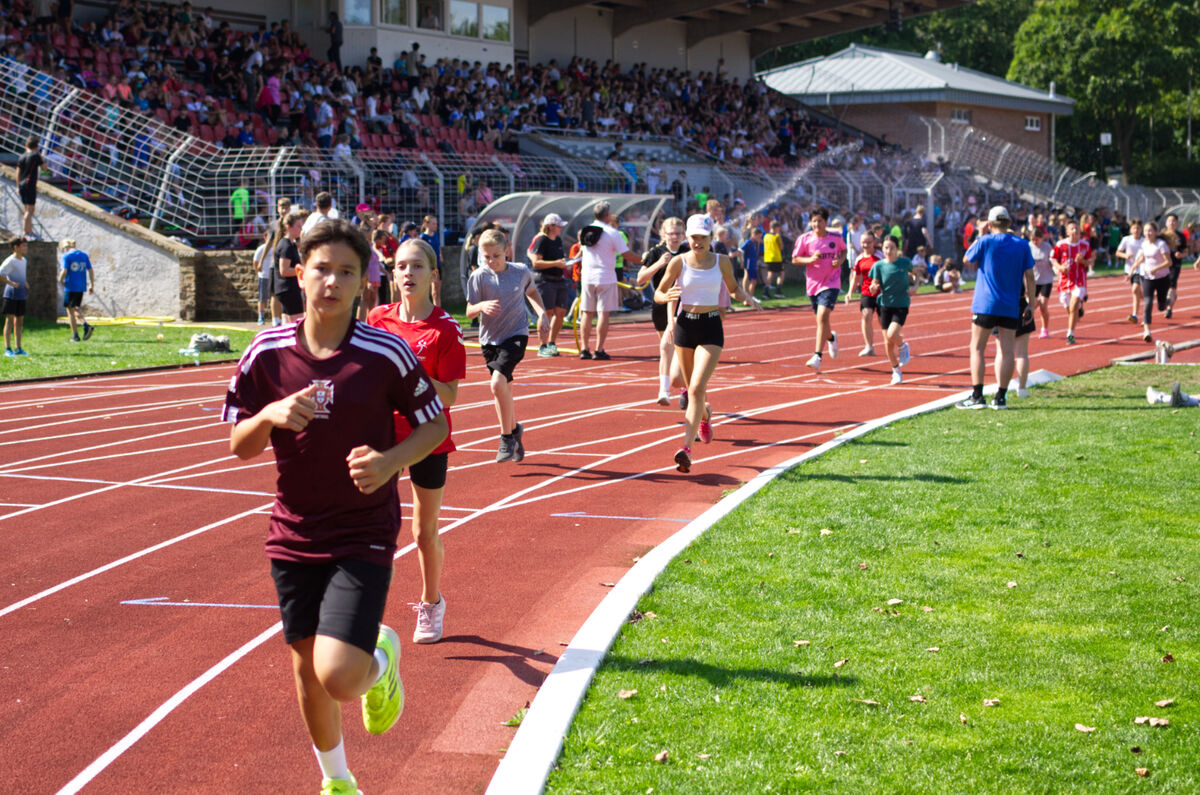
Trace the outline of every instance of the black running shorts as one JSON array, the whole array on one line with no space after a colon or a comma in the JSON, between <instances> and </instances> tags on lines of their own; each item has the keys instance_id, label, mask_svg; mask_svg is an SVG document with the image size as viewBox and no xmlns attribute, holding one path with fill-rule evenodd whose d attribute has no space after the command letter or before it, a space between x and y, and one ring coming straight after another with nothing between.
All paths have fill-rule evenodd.
<instances>
[{"instance_id":1,"label":"black running shorts","mask_svg":"<svg viewBox=\"0 0 1200 795\"><path fill-rule=\"evenodd\" d=\"M392 575L392 567L354 559L343 559L317 563L271 560L271 571L276 587L286 643L290 644L318 634L332 637L364 650L369 654L374 652Z\"/></svg>"}]
</instances>

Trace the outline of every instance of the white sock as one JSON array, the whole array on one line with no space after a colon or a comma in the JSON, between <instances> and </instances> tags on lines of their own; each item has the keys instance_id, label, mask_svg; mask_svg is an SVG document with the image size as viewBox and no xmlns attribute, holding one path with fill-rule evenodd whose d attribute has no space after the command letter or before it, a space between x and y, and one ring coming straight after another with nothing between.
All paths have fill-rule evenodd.
<instances>
[{"instance_id":1,"label":"white sock","mask_svg":"<svg viewBox=\"0 0 1200 795\"><path fill-rule=\"evenodd\" d=\"M659 375L660 387L660 392L665 394L669 392L670 384L670 375Z\"/></svg>"},{"instance_id":2,"label":"white sock","mask_svg":"<svg viewBox=\"0 0 1200 795\"><path fill-rule=\"evenodd\" d=\"M374 657L378 664L379 668L379 672L375 680L375 684L382 678L388 667L388 659L385 651L381 648L377 647L374 652Z\"/></svg>"},{"instance_id":3,"label":"white sock","mask_svg":"<svg viewBox=\"0 0 1200 795\"><path fill-rule=\"evenodd\" d=\"M901 375L901 368L898 366L892 368L894 376L895 375Z\"/></svg>"},{"instance_id":4,"label":"white sock","mask_svg":"<svg viewBox=\"0 0 1200 795\"><path fill-rule=\"evenodd\" d=\"M328 751L321 751L314 746L313 749L317 757L323 776L328 779L348 779L350 774L348 770L344 746L344 742L340 740L336 747Z\"/></svg>"}]
</instances>

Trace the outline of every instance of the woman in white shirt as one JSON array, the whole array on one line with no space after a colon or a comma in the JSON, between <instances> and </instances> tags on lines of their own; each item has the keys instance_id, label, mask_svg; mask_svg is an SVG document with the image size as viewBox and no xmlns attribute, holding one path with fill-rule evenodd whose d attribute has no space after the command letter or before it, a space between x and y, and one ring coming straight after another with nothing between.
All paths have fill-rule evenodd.
<instances>
[{"instance_id":1,"label":"woman in white shirt","mask_svg":"<svg viewBox=\"0 0 1200 795\"><path fill-rule=\"evenodd\" d=\"M1035 311L1041 318L1041 327L1039 338L1049 338L1050 299L1055 279L1054 271L1050 259L1053 250L1040 227L1036 226L1030 230L1029 242L1034 264L1036 289L1034 305Z\"/></svg>"},{"instance_id":2,"label":"woman in white shirt","mask_svg":"<svg viewBox=\"0 0 1200 795\"><path fill-rule=\"evenodd\" d=\"M1117 258L1123 260L1127 280L1131 285L1131 294L1132 300L1131 311L1128 317L1129 322L1138 323L1138 314L1141 308L1143 298L1141 281L1134 267L1134 262L1143 244L1143 223L1138 219L1133 219L1130 224L1130 234L1123 237L1119 244L1115 254Z\"/></svg>"},{"instance_id":3,"label":"woman in white shirt","mask_svg":"<svg viewBox=\"0 0 1200 795\"><path fill-rule=\"evenodd\" d=\"M1168 296L1170 288L1170 269L1174 259L1167 243L1158 238L1158 224L1150 220L1144 226L1144 240L1138 252L1133 266L1141 278L1143 297L1143 313L1142 320L1144 333L1143 340L1151 343L1151 314L1156 295L1159 312L1165 311L1168 305Z\"/></svg>"}]
</instances>

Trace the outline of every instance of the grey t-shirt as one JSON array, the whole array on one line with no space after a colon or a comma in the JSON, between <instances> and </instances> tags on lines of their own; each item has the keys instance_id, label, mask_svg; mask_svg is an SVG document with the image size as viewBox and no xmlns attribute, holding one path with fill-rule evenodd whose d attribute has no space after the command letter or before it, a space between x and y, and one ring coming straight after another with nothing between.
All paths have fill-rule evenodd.
<instances>
[{"instance_id":1,"label":"grey t-shirt","mask_svg":"<svg viewBox=\"0 0 1200 795\"><path fill-rule=\"evenodd\" d=\"M500 310L494 315L479 314L480 325L479 342L485 345L495 345L517 336L529 336L525 293L534 286L532 269L516 263L508 263L504 271L497 272L483 264L472 272L467 283L467 302L473 304L489 300L499 300Z\"/></svg>"}]
</instances>

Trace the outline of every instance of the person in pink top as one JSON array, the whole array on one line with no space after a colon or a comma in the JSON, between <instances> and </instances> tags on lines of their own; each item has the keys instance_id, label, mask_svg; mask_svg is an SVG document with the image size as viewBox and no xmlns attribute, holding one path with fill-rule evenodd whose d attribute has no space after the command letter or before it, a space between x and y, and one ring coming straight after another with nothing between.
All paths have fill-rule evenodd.
<instances>
[{"instance_id":1,"label":"person in pink top","mask_svg":"<svg viewBox=\"0 0 1200 795\"><path fill-rule=\"evenodd\" d=\"M825 207L817 207L811 212L810 229L797 240L792 253L792 263L806 269L806 288L817 322L817 328L814 354L806 364L816 372L820 372L822 361L822 350L827 342L829 355L833 358L838 357L838 345L836 335L831 329L831 315L841 289L841 269L846 257L846 246L841 236L827 233L829 212Z\"/></svg>"}]
</instances>

